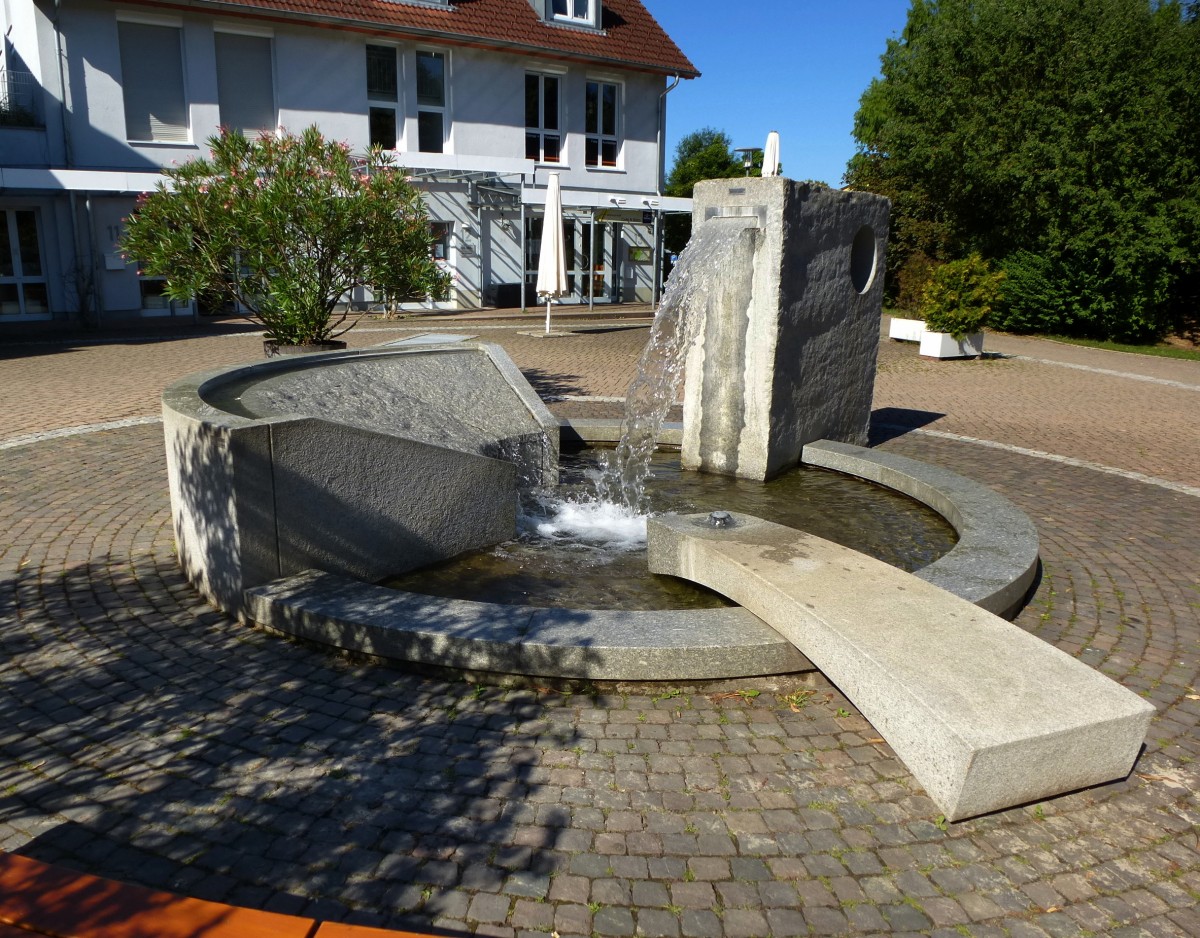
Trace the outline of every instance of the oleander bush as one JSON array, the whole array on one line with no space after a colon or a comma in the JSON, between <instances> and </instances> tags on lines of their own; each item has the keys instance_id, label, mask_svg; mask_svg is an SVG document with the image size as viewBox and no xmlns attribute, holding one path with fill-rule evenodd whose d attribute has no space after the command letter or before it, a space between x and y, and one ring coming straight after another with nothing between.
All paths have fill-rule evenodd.
<instances>
[{"instance_id":1,"label":"oleander bush","mask_svg":"<svg viewBox=\"0 0 1200 938\"><path fill-rule=\"evenodd\" d=\"M309 345L328 341L347 331L348 306L336 309L349 292L360 286L391 296L444 296L449 280L432 259L433 238L422 197L387 153L377 148L362 158L353 156L347 144L326 139L314 125L295 136L284 132L248 140L240 132L224 130L208 141L212 157L196 159L166 171L168 181L140 199L136 211L128 218L120 249L147 274L166 278L165 295L180 301L202 295L226 297L251 320L263 324L266 338L282 345Z\"/></svg>"}]
</instances>

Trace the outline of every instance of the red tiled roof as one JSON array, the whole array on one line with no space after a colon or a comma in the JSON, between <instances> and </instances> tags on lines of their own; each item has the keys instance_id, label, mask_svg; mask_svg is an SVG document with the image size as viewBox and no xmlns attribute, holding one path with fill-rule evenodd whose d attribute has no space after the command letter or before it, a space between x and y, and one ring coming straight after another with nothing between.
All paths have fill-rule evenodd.
<instances>
[{"instance_id":1,"label":"red tiled roof","mask_svg":"<svg viewBox=\"0 0 1200 938\"><path fill-rule=\"evenodd\" d=\"M390 0L201 0L188 5L216 8L227 14L236 11L259 16L312 19L384 33L457 41L491 48L512 49L574 59L610 62L625 67L690 78L700 74L639 0L602 0L602 31L549 24L541 20L527 0L453 0L449 8ZM140 0L150 6L176 6L169 0Z\"/></svg>"}]
</instances>

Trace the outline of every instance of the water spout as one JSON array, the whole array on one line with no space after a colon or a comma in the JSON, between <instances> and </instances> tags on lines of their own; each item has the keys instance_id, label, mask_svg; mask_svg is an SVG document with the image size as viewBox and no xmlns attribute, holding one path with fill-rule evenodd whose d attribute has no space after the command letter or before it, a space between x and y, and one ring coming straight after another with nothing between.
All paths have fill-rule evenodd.
<instances>
[{"instance_id":1,"label":"water spout","mask_svg":"<svg viewBox=\"0 0 1200 938\"><path fill-rule=\"evenodd\" d=\"M646 510L645 483L661 427L671 407L678 402L684 362L702 316L702 304L718 288L723 266L720 262L746 230L746 219L706 224L697 228L669 278L634 380L627 391L621 439L597 486L598 500L614 502L642 515Z\"/></svg>"}]
</instances>

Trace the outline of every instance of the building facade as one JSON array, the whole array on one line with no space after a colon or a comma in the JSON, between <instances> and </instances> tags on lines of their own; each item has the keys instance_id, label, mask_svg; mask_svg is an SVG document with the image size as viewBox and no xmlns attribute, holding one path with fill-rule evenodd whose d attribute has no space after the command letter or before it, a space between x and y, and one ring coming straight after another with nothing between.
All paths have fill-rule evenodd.
<instances>
[{"instance_id":1,"label":"building facade","mask_svg":"<svg viewBox=\"0 0 1200 938\"><path fill-rule=\"evenodd\" d=\"M41 324L117 324L132 320L192 318L206 311L165 299L160 284L123 259L116 246L138 193L154 188L164 168L208 153L205 141L224 126L252 134L316 126L362 153L375 143L393 151L422 189L437 236L436 255L453 278L448 307L519 306L532 298L548 174L560 174L571 293L567 302L652 302L661 284L659 237L663 213L688 210L686 201L662 197L663 144L668 91L697 71L638 0L63 0L0 0L3 58L0 62L0 329Z\"/></svg>"}]
</instances>

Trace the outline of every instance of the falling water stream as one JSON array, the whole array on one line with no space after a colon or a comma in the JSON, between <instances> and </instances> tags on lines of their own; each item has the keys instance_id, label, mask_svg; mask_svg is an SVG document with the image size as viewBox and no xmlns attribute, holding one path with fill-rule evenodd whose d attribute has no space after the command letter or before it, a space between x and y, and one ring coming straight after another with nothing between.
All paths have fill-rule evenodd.
<instances>
[{"instance_id":1,"label":"falling water stream","mask_svg":"<svg viewBox=\"0 0 1200 938\"><path fill-rule=\"evenodd\" d=\"M660 429L669 410L676 403L686 357L701 318L695 305L717 288L716 280L726 268L716 262L726 255L745 230L743 222L731 226L714 220L698 229L681 255L668 281L651 329L651 335L640 359L636 375L628 390L621 437L614 456L600 479L597 494L600 499L614 502L642 515L647 510L645 483Z\"/></svg>"},{"instance_id":2,"label":"falling water stream","mask_svg":"<svg viewBox=\"0 0 1200 938\"><path fill-rule=\"evenodd\" d=\"M522 502L522 528L526 535L545 538L554 543L570 541L602 545L617 551L641 550L645 547L646 519L653 507L645 489L660 430L668 413L677 402L686 356L701 318L693 309L713 288L723 266L718 263L745 229L743 223L735 225L709 224L694 233L668 280L634 379L628 389L620 440L614 452L602 454L596 466L587 475L591 488L566 494L563 490L534 492Z\"/></svg>"}]
</instances>

